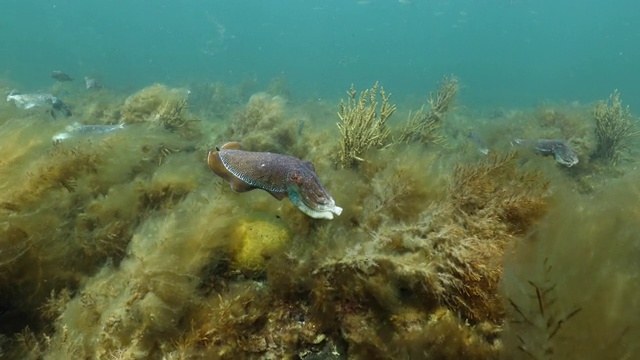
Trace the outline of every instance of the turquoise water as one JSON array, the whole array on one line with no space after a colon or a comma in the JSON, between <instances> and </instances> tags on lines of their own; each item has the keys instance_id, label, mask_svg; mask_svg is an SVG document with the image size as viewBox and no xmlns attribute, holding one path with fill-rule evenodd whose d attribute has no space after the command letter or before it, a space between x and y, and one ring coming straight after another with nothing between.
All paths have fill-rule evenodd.
<instances>
[{"instance_id":1,"label":"turquoise water","mask_svg":"<svg viewBox=\"0 0 640 360\"><path fill-rule=\"evenodd\" d=\"M601 1L519 1L515 0L455 1L404 1L380 0L358 1L307 1L297 0L257 1L244 0L232 1L156 1L4 0L0 14L0 40L3 50L0 59L0 77L25 91L48 88L52 83L48 73L59 68L80 79L86 75L99 77L107 87L131 91L158 81L176 86L202 81L220 81L236 83L249 79L265 85L274 77L285 76L296 98L312 97L338 99L352 82L361 89L378 80L393 93L397 100L405 96L423 96L444 74L455 74L464 86L461 96L469 106L528 106L547 100L588 102L604 98L615 88L619 88L632 108L639 106L640 90L637 86L640 50L640 3L631 0Z\"/></svg>"},{"instance_id":2,"label":"turquoise water","mask_svg":"<svg viewBox=\"0 0 640 360\"><path fill-rule=\"evenodd\" d=\"M638 142L640 5L626 1L481 1L373 0L85 1L2 0L0 8L0 95L14 88L33 96L43 107L28 110L17 97L0 105L0 359L422 359L640 359L640 267L640 179ZM333 200L331 221L295 202L297 196L319 203L316 178ZM215 150L231 140L261 154L237 153L232 162ZM49 75L59 69L76 78L72 83L58 83ZM84 77L96 78L106 89L85 90ZM345 92L353 84L357 90L351 99ZM372 84L379 80L387 93Z\"/></svg>"}]
</instances>

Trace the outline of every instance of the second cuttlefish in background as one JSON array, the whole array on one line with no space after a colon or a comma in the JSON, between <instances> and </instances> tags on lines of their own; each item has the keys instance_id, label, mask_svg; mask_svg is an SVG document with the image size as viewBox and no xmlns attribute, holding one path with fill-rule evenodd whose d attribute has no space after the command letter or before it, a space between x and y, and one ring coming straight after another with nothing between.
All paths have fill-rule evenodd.
<instances>
[{"instance_id":1,"label":"second cuttlefish in background","mask_svg":"<svg viewBox=\"0 0 640 360\"><path fill-rule=\"evenodd\" d=\"M565 141L556 139L514 139L511 145L518 145L531 148L538 154L545 156L553 155L556 161L557 162L568 167L571 167L579 162L578 157Z\"/></svg>"}]
</instances>

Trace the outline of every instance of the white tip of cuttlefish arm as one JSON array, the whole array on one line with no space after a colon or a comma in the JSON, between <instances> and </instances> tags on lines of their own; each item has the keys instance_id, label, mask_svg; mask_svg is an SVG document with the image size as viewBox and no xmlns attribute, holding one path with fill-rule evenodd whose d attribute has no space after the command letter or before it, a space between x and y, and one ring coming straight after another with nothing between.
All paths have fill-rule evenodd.
<instances>
[{"instance_id":1,"label":"white tip of cuttlefish arm","mask_svg":"<svg viewBox=\"0 0 640 360\"><path fill-rule=\"evenodd\" d=\"M339 216L342 212L344 210L340 207L336 206L334 206L334 210L333 208L332 212Z\"/></svg>"},{"instance_id":2,"label":"white tip of cuttlefish arm","mask_svg":"<svg viewBox=\"0 0 640 360\"><path fill-rule=\"evenodd\" d=\"M300 206L299 209L306 214L311 217L317 219L326 219L330 220L334 218L334 214L339 215L342 213L343 209L339 207L335 206L330 210L320 211L313 210L305 206Z\"/></svg>"}]
</instances>

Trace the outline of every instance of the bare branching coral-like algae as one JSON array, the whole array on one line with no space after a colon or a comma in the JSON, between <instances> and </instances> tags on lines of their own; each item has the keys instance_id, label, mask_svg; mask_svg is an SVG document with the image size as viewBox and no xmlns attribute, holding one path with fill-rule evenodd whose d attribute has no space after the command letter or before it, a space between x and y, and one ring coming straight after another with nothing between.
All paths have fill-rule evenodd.
<instances>
[{"instance_id":1,"label":"bare branching coral-like algae","mask_svg":"<svg viewBox=\"0 0 640 360\"><path fill-rule=\"evenodd\" d=\"M544 279L542 284L537 284L530 280L526 281L531 285L530 292L530 297L537 301L537 306L534 310L530 308L525 310L512 299L508 299L513 316L512 323L520 328L531 327L545 335L536 339L519 336L520 343L516 348L528 356L535 359L540 358L548 358L552 356L554 339L558 334L564 324L583 310L579 307L567 310L565 314L559 313L555 305L558 301L554 290L557 285L550 282L552 267L547 258L543 261L544 267Z\"/></svg>"},{"instance_id":2,"label":"bare branching coral-like algae","mask_svg":"<svg viewBox=\"0 0 640 360\"><path fill-rule=\"evenodd\" d=\"M620 159L621 153L627 148L629 139L640 134L640 131L634 130L635 124L632 120L632 116L628 107L623 107L619 92L616 90L610 96L608 102L599 102L594 109L593 113L596 123L596 130L597 148L594 154L594 157L603 159L615 165Z\"/></svg>"},{"instance_id":3,"label":"bare branching coral-like algae","mask_svg":"<svg viewBox=\"0 0 640 360\"><path fill-rule=\"evenodd\" d=\"M382 103L378 103L378 92L379 84L377 83L370 89L363 90L358 97L353 85L347 93L347 101L341 100L339 115L341 122L337 124L341 134L340 146L335 161L340 168L352 168L357 166L359 162L363 161L363 155L370 148L381 148L387 145L390 131L386 123L397 107L389 102L390 96L385 93L384 88L380 87L379 95Z\"/></svg>"}]
</instances>

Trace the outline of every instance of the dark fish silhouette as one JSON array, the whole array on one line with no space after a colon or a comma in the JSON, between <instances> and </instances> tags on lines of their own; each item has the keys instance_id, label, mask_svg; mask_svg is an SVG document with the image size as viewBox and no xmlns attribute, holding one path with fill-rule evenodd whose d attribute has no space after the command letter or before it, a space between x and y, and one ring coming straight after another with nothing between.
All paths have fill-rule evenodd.
<instances>
[{"instance_id":1,"label":"dark fish silhouette","mask_svg":"<svg viewBox=\"0 0 640 360\"><path fill-rule=\"evenodd\" d=\"M52 70L51 76L54 80L55 79L60 82L73 81L73 78L64 72L63 71L55 70L53 72Z\"/></svg>"},{"instance_id":2,"label":"dark fish silhouette","mask_svg":"<svg viewBox=\"0 0 640 360\"><path fill-rule=\"evenodd\" d=\"M55 119L56 117L55 112L52 110L56 110L61 112L67 117L73 116L70 108L60 99L56 97L54 97L52 104L52 109L51 114Z\"/></svg>"},{"instance_id":3,"label":"dark fish silhouette","mask_svg":"<svg viewBox=\"0 0 640 360\"><path fill-rule=\"evenodd\" d=\"M213 172L230 183L231 188L237 192L244 192L256 189L263 189L279 200L289 197L290 201L303 212L311 217L316 218L333 219L333 214L340 215L342 211L320 183L312 163L285 155L266 152L254 152L240 150L240 144L236 142L228 142L215 151L208 154L208 163Z\"/></svg>"}]
</instances>

